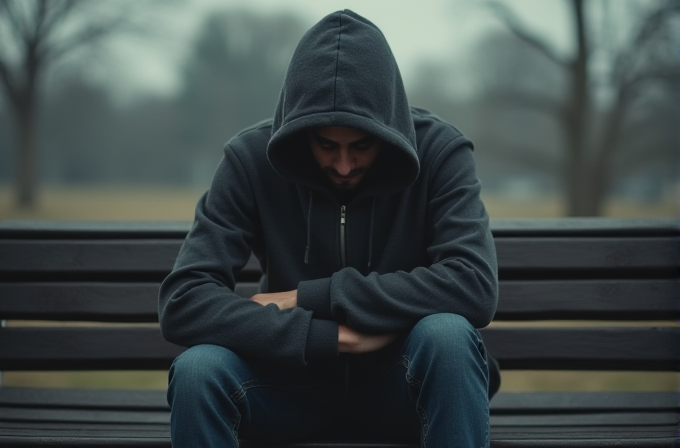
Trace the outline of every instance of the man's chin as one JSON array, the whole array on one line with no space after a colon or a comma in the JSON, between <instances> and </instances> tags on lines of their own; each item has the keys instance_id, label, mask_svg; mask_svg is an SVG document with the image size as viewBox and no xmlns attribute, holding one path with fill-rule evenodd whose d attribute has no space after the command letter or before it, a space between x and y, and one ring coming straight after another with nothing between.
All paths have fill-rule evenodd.
<instances>
[{"instance_id":1,"label":"man's chin","mask_svg":"<svg viewBox=\"0 0 680 448\"><path fill-rule=\"evenodd\" d=\"M341 190L351 190L357 187L361 183L361 178L341 179L336 178L332 176L329 176L331 182L336 189Z\"/></svg>"},{"instance_id":2,"label":"man's chin","mask_svg":"<svg viewBox=\"0 0 680 448\"><path fill-rule=\"evenodd\" d=\"M360 178L355 180L354 179L352 180L341 181L337 180L332 180L332 183L336 189L344 191L352 190L358 186L360 182Z\"/></svg>"}]
</instances>

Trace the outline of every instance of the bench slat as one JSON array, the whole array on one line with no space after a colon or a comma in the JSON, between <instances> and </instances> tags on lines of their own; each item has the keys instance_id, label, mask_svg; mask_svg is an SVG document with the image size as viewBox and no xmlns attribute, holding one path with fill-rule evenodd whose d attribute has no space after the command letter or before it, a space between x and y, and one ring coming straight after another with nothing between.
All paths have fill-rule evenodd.
<instances>
[{"instance_id":1,"label":"bench slat","mask_svg":"<svg viewBox=\"0 0 680 448\"><path fill-rule=\"evenodd\" d=\"M490 403L491 414L496 415L560 414L579 412L677 412L679 408L677 392L575 392L499 392ZM70 388L41 388L1 387L0 392L0 407L10 407L56 409L76 409L85 410L92 409L169 412L165 390L76 389Z\"/></svg>"},{"instance_id":2,"label":"bench slat","mask_svg":"<svg viewBox=\"0 0 680 448\"><path fill-rule=\"evenodd\" d=\"M528 235L553 236L660 236L679 235L677 219L659 217L647 218L566 217L537 219L511 218L490 220L490 227L494 237L519 237ZM37 238L41 239L66 238L94 239L99 238L145 238L154 237L183 239L191 228L192 221L75 221L45 220L5 220L0 223L0 238Z\"/></svg>"},{"instance_id":3,"label":"bench slat","mask_svg":"<svg viewBox=\"0 0 680 448\"><path fill-rule=\"evenodd\" d=\"M594 275L594 271L601 270L604 275L615 274L620 277L639 277L643 275L678 277L678 250L676 237L630 238L601 237L583 238L561 238L557 237L537 238L496 238L499 267L502 277L552 275L567 276L571 270L573 275ZM178 240L145 239L129 240L0 240L0 278L7 280L16 280L21 277L36 279L41 277L104 276L130 277L136 280L140 277L150 280L161 280L171 270L182 242ZM256 260L252 257L244 272L257 278L259 271Z\"/></svg>"},{"instance_id":4,"label":"bench slat","mask_svg":"<svg viewBox=\"0 0 680 448\"><path fill-rule=\"evenodd\" d=\"M492 427L490 436L492 448L549 448L579 447L588 448L602 447L635 448L662 448L678 447L673 426L662 426L612 425L600 427L533 427L522 426ZM169 431L153 428L146 428L146 425L117 425L116 429L88 424L73 425L61 424L59 427L68 429L44 428L42 424L28 424L9 429L0 424L1 432L11 434L0 438L0 446L7 447L49 446L106 447L120 446L129 448L136 447L154 448L159 447L170 448ZM259 443L255 441L244 440L239 444L243 448L346 448L347 444L340 442L315 442L272 444ZM352 448L417 448L416 444L400 443L352 442Z\"/></svg>"},{"instance_id":5,"label":"bench slat","mask_svg":"<svg viewBox=\"0 0 680 448\"><path fill-rule=\"evenodd\" d=\"M112 322L158 322L158 290L161 283L68 282L0 282L0 319L93 321ZM250 297L257 292L258 284L253 282L238 283L235 292L243 297Z\"/></svg>"},{"instance_id":6,"label":"bench slat","mask_svg":"<svg viewBox=\"0 0 680 448\"><path fill-rule=\"evenodd\" d=\"M536 320L540 319L559 320L581 319L588 320L676 320L680 314L678 303L679 280L642 280L621 279L617 280L541 280L523 281L519 280L501 281L499 287L499 301L495 320Z\"/></svg>"},{"instance_id":7,"label":"bench slat","mask_svg":"<svg viewBox=\"0 0 680 448\"><path fill-rule=\"evenodd\" d=\"M579 319L584 320L676 320L680 314L676 295L680 288L680 282L676 280L592 280L500 281L499 304L495 320ZM159 283L55 282L33 283L10 282L0 283L0 318L34 320L83 320L113 322L157 322L157 298ZM258 284L253 282L237 283L236 293L244 297L250 297L257 292Z\"/></svg>"},{"instance_id":8,"label":"bench slat","mask_svg":"<svg viewBox=\"0 0 680 448\"><path fill-rule=\"evenodd\" d=\"M92 409L88 410L60 409L23 408L15 407L0 407L0 421L10 422L15 421L50 422L55 423L68 422L87 423L130 423L153 424L169 424L170 420L170 412L147 412Z\"/></svg>"},{"instance_id":9,"label":"bench slat","mask_svg":"<svg viewBox=\"0 0 680 448\"><path fill-rule=\"evenodd\" d=\"M678 423L678 412L623 412L597 413L593 412L586 414L561 414L549 415L539 414L504 416L491 416L491 425L499 427L506 426L575 426L590 427L606 425L634 425L643 426L672 425ZM8 422L17 421L45 422L58 423L66 422L79 423L129 423L152 424L170 424L170 412L146 412L103 410L45 409L29 409L13 407L0 407L0 420Z\"/></svg>"},{"instance_id":10,"label":"bench slat","mask_svg":"<svg viewBox=\"0 0 680 448\"><path fill-rule=\"evenodd\" d=\"M482 331L487 348L497 357L503 369L600 370L633 370L646 371L665 370L680 371L680 328L634 328L528 329L492 328ZM158 328L4 328L0 329L0 364L3 370L71 370L168 369L173 359L184 349L163 341Z\"/></svg>"},{"instance_id":11,"label":"bench slat","mask_svg":"<svg viewBox=\"0 0 680 448\"><path fill-rule=\"evenodd\" d=\"M550 370L617 370L646 371L659 370L676 371L680 370L680 328L597 328L561 329L501 329L491 328L482 331L483 338L490 352L498 359L502 369L516 369L521 370L544 369L549 366Z\"/></svg>"},{"instance_id":12,"label":"bench slat","mask_svg":"<svg viewBox=\"0 0 680 448\"><path fill-rule=\"evenodd\" d=\"M18 406L26 408L38 407L49 409L88 409L168 411L168 407L165 390L137 390L61 388L5 387L0 387L0 406Z\"/></svg>"},{"instance_id":13,"label":"bench slat","mask_svg":"<svg viewBox=\"0 0 680 448\"><path fill-rule=\"evenodd\" d=\"M164 341L158 328L1 328L0 333L0 367L5 370L164 370L169 368L173 359L185 349Z\"/></svg>"},{"instance_id":14,"label":"bench slat","mask_svg":"<svg viewBox=\"0 0 680 448\"><path fill-rule=\"evenodd\" d=\"M640 270L659 275L669 275L677 277L679 255L677 241L677 237L657 237L649 238L631 237L623 239L614 237L570 238L548 237L549 238L525 237L521 238L496 238L497 257L500 269L511 271L525 269L538 272L572 270L582 273L599 270L617 271L617 276L624 277L623 272L628 276L635 277L641 274ZM566 275L563 271L558 275Z\"/></svg>"},{"instance_id":15,"label":"bench slat","mask_svg":"<svg viewBox=\"0 0 680 448\"><path fill-rule=\"evenodd\" d=\"M0 279L7 281L28 280L55 280L62 281L71 279L86 280L101 277L108 279L142 281L161 281L171 270L184 240L144 239L110 239L108 240L0 240ZM252 256L240 274L240 279L254 281L259 279L261 271L257 260Z\"/></svg>"}]
</instances>

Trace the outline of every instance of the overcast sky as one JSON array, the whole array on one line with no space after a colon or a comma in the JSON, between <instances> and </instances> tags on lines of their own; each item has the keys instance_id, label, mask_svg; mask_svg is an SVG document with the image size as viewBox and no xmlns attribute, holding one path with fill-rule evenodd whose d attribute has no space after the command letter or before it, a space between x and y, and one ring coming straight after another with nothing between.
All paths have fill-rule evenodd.
<instances>
[{"instance_id":1,"label":"overcast sky","mask_svg":"<svg viewBox=\"0 0 680 448\"><path fill-rule=\"evenodd\" d=\"M397 59L407 87L421 60L443 58L464 62L470 49L478 38L501 24L486 11L478 6L482 0L233 0L179 0L163 12L168 18L170 33L168 45L173 51L160 51L124 41L117 44L118 54L124 54L133 70L127 69L115 74L118 93L129 96L144 92L160 94L172 93L178 84L176 67L184 58L197 31L205 16L217 10L241 8L254 10L266 14L289 12L297 14L311 25L329 13L341 9L349 8L373 21L384 33ZM544 38L557 50L564 54L571 52L570 18L564 0L504 0L535 34ZM105 78L112 76L109 66L96 75L108 84Z\"/></svg>"}]
</instances>

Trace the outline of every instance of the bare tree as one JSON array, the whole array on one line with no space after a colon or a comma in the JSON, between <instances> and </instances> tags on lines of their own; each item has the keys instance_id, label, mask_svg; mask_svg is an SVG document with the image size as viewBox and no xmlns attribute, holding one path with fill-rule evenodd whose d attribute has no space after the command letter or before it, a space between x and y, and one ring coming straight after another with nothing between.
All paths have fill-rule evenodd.
<instances>
[{"instance_id":1,"label":"bare tree","mask_svg":"<svg viewBox=\"0 0 680 448\"><path fill-rule=\"evenodd\" d=\"M680 65L676 54L677 44L677 17L680 12L680 2L669 0L659 0L653 8L639 6L639 25L625 45L603 47L594 32L595 28L587 19L586 0L566 0L573 16L575 47L575 54L568 59L562 56L526 27L506 4L496 1L487 3L515 37L561 68L567 76L568 90L562 99L550 98L530 92L513 92L504 98L528 107L537 108L555 117L560 124L566 144L566 162L563 173L563 182L566 189L568 216L592 216L600 214L605 196L612 183L612 160L621 145L620 137L623 123L633 104L650 89L665 89L669 96L680 80ZM596 101L595 96L602 87L597 83L601 77L592 66L594 52L606 53L608 61L607 80L612 100L605 107ZM624 3L616 2L620 8ZM593 125L601 121L601 125Z\"/></svg>"},{"instance_id":2,"label":"bare tree","mask_svg":"<svg viewBox=\"0 0 680 448\"><path fill-rule=\"evenodd\" d=\"M4 90L8 108L15 121L16 159L15 186L17 206L30 207L34 205L36 194L36 138L37 114L41 92L41 84L47 71L57 62L76 51L93 45L115 34L133 29L130 11L122 11L119 4L113 7L110 2L81 0L0 0L0 84Z\"/></svg>"}]
</instances>

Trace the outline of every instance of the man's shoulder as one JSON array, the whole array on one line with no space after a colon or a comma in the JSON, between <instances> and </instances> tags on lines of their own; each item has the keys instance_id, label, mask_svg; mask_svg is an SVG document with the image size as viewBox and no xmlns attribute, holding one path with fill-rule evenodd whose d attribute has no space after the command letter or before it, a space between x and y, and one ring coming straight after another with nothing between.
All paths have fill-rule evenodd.
<instances>
[{"instance_id":1,"label":"man's shoulder","mask_svg":"<svg viewBox=\"0 0 680 448\"><path fill-rule=\"evenodd\" d=\"M226 142L225 147L225 151L232 151L242 156L253 156L258 154L262 155L266 154L267 145L271 137L272 119L267 119L254 124L244 129L239 132Z\"/></svg>"},{"instance_id":2,"label":"man's shoulder","mask_svg":"<svg viewBox=\"0 0 680 448\"><path fill-rule=\"evenodd\" d=\"M418 152L421 158L433 155L439 153L448 147L449 151L462 146L473 146L471 142L452 124L444 120L435 114L425 109L417 107L411 107L411 113L415 128L418 148Z\"/></svg>"}]
</instances>

